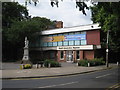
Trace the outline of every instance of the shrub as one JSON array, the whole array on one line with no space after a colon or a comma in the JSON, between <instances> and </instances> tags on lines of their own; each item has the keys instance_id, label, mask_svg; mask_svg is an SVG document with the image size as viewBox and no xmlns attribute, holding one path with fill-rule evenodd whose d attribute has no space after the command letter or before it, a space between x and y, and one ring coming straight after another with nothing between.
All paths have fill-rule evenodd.
<instances>
[{"instance_id":1,"label":"shrub","mask_svg":"<svg viewBox=\"0 0 120 90\"><path fill-rule=\"evenodd\" d=\"M60 63L52 60L45 60L44 63L45 67L48 67L50 63L51 67L60 67L62 65Z\"/></svg>"},{"instance_id":2,"label":"shrub","mask_svg":"<svg viewBox=\"0 0 120 90\"><path fill-rule=\"evenodd\" d=\"M88 63L90 63L90 66L94 66L103 65L105 64L105 61L103 61L103 58L95 58L92 60L81 60L78 62L78 66L88 66Z\"/></svg>"},{"instance_id":3,"label":"shrub","mask_svg":"<svg viewBox=\"0 0 120 90\"><path fill-rule=\"evenodd\" d=\"M20 69L29 69L33 67L32 66L31 64L26 64L22 65L24 66L20 65ZM22 67L23 67L24 68L22 68Z\"/></svg>"},{"instance_id":4,"label":"shrub","mask_svg":"<svg viewBox=\"0 0 120 90\"><path fill-rule=\"evenodd\" d=\"M88 60L81 60L78 62L78 66L87 66L88 64Z\"/></svg>"}]
</instances>

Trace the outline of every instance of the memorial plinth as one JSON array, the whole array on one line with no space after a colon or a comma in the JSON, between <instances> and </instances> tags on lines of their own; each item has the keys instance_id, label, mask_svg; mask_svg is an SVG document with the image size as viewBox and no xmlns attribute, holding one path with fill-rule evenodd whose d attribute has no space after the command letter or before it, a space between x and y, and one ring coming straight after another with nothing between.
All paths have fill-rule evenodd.
<instances>
[{"instance_id":1,"label":"memorial plinth","mask_svg":"<svg viewBox=\"0 0 120 90\"><path fill-rule=\"evenodd\" d=\"M31 62L29 56L29 46L28 48L29 40L28 42L27 37L25 37L25 43L24 52L21 64L31 64Z\"/></svg>"}]
</instances>

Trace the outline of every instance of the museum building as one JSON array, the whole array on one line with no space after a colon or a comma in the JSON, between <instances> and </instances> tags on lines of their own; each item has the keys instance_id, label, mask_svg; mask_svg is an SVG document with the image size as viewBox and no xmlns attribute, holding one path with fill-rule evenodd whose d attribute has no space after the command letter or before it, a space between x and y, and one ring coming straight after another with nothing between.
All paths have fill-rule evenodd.
<instances>
[{"instance_id":1,"label":"museum building","mask_svg":"<svg viewBox=\"0 0 120 90\"><path fill-rule=\"evenodd\" d=\"M49 59L58 61L59 62L75 62L79 60L87 59L90 60L99 57L100 49L101 49L100 38L100 33L101 27L99 27L99 24L90 24L88 25L84 25L72 27L64 28L59 28L46 30L42 31L42 39L38 39L34 44L35 45L31 44L35 47L30 50L33 50L38 51L38 52L42 50L44 53L44 56ZM36 56L39 56L39 52L38 55ZM42 46L42 49L41 48Z\"/></svg>"}]
</instances>

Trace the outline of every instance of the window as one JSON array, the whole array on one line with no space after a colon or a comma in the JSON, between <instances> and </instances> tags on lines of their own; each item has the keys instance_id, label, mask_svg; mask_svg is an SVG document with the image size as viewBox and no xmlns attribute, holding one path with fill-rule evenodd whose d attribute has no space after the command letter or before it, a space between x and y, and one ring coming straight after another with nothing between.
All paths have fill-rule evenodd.
<instances>
[{"instance_id":1,"label":"window","mask_svg":"<svg viewBox=\"0 0 120 90\"><path fill-rule=\"evenodd\" d=\"M64 41L63 44L63 46L68 46L68 41Z\"/></svg>"},{"instance_id":2,"label":"window","mask_svg":"<svg viewBox=\"0 0 120 90\"><path fill-rule=\"evenodd\" d=\"M72 40L73 41L69 41L69 46L74 45L74 41Z\"/></svg>"},{"instance_id":3,"label":"window","mask_svg":"<svg viewBox=\"0 0 120 90\"><path fill-rule=\"evenodd\" d=\"M62 51L60 51L60 59L64 59L64 52Z\"/></svg>"},{"instance_id":4,"label":"window","mask_svg":"<svg viewBox=\"0 0 120 90\"><path fill-rule=\"evenodd\" d=\"M75 43L75 45L80 45L80 40L76 40Z\"/></svg>"},{"instance_id":5,"label":"window","mask_svg":"<svg viewBox=\"0 0 120 90\"><path fill-rule=\"evenodd\" d=\"M62 42L58 42L58 46L62 46Z\"/></svg>"},{"instance_id":6,"label":"window","mask_svg":"<svg viewBox=\"0 0 120 90\"><path fill-rule=\"evenodd\" d=\"M68 33L64 33L63 35L68 35Z\"/></svg>"},{"instance_id":7,"label":"window","mask_svg":"<svg viewBox=\"0 0 120 90\"><path fill-rule=\"evenodd\" d=\"M81 40L81 45L86 45L86 40Z\"/></svg>"},{"instance_id":8,"label":"window","mask_svg":"<svg viewBox=\"0 0 120 90\"><path fill-rule=\"evenodd\" d=\"M64 34L58 34L58 36L62 36Z\"/></svg>"},{"instance_id":9,"label":"window","mask_svg":"<svg viewBox=\"0 0 120 90\"><path fill-rule=\"evenodd\" d=\"M86 34L85 30L84 32L81 32L81 34Z\"/></svg>"},{"instance_id":10,"label":"window","mask_svg":"<svg viewBox=\"0 0 120 90\"><path fill-rule=\"evenodd\" d=\"M45 42L44 41L43 46L47 46L47 42Z\"/></svg>"},{"instance_id":11,"label":"window","mask_svg":"<svg viewBox=\"0 0 120 90\"><path fill-rule=\"evenodd\" d=\"M80 32L75 32L75 34L80 34Z\"/></svg>"},{"instance_id":12,"label":"window","mask_svg":"<svg viewBox=\"0 0 120 90\"><path fill-rule=\"evenodd\" d=\"M48 46L52 46L52 42L48 42Z\"/></svg>"},{"instance_id":13,"label":"window","mask_svg":"<svg viewBox=\"0 0 120 90\"><path fill-rule=\"evenodd\" d=\"M53 46L57 46L57 42L53 42Z\"/></svg>"},{"instance_id":14,"label":"window","mask_svg":"<svg viewBox=\"0 0 120 90\"><path fill-rule=\"evenodd\" d=\"M75 33L69 33L69 35L73 35Z\"/></svg>"},{"instance_id":15,"label":"window","mask_svg":"<svg viewBox=\"0 0 120 90\"><path fill-rule=\"evenodd\" d=\"M80 55L79 57L80 54L79 51L76 51L76 59L80 59Z\"/></svg>"}]
</instances>

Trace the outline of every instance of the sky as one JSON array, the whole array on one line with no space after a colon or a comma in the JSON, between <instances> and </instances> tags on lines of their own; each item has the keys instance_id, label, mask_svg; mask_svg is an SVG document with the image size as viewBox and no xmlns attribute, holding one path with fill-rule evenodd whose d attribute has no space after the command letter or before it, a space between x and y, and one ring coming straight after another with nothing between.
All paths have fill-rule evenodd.
<instances>
[{"instance_id":1,"label":"sky","mask_svg":"<svg viewBox=\"0 0 120 90\"><path fill-rule=\"evenodd\" d=\"M87 16L83 15L84 14L80 11L78 10L80 9L76 8L75 0L64 0L62 3L61 0L59 1L59 5L58 9L55 5L53 8L50 4L50 0L39 0L38 4L36 5L38 6L34 6L34 4L32 1L30 5L28 2L27 8L30 16L31 15L33 17L37 16L41 17L45 17L53 21L55 20L59 21L63 21L63 27L68 27L77 26L89 24L92 24L91 18L91 14L90 10L86 10ZM18 1L20 4L25 6L25 0L16 0L14 1ZM90 3L87 4L90 5Z\"/></svg>"}]
</instances>

